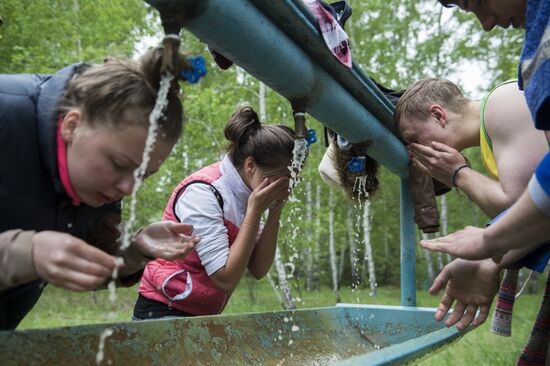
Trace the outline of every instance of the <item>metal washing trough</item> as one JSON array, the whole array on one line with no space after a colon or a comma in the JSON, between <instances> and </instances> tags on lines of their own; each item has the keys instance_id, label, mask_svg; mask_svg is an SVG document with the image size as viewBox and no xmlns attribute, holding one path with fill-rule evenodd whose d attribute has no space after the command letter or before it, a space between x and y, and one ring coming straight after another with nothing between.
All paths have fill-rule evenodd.
<instances>
[{"instance_id":1,"label":"metal washing trough","mask_svg":"<svg viewBox=\"0 0 550 366\"><path fill-rule=\"evenodd\" d=\"M245 365L274 365L278 364L323 365L333 362L337 365L386 365L406 362L451 342L462 334L454 328L448 329L433 320L435 309L416 308L415 271L415 231L411 198L408 182L408 158L404 147L390 131L393 109L390 103L356 65L350 70L339 64L325 47L311 14L299 0L146 0L159 9L165 8L164 18L170 18L311 115L352 142L373 141L368 153L401 178L401 307L343 304L333 307L274 312L107 324L5 332L0 332L0 352L4 365L95 365L100 336L106 328L113 328L113 334L106 339L104 364L125 365Z\"/></svg>"},{"instance_id":2,"label":"metal washing trough","mask_svg":"<svg viewBox=\"0 0 550 366\"><path fill-rule=\"evenodd\" d=\"M447 329L433 321L434 309L404 307L355 305L343 305L334 307L233 315L201 317L183 319L157 320L31 330L11 332L0 332L0 349L3 365L95 365L100 334L109 326L115 331L105 342L103 365L271 365L326 365L333 362L337 365L379 365L398 364L419 357L461 336L455 328Z\"/></svg>"}]
</instances>

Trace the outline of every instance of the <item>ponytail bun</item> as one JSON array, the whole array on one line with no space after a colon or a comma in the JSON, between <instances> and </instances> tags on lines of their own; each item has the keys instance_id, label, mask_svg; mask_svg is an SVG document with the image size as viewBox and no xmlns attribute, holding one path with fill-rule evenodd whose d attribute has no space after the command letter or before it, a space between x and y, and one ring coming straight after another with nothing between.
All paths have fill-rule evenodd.
<instances>
[{"instance_id":1,"label":"ponytail bun","mask_svg":"<svg viewBox=\"0 0 550 366\"><path fill-rule=\"evenodd\" d=\"M252 157L257 165L264 168L278 168L282 166L288 166L292 158L292 153L294 146L294 131L289 127L284 125L262 124L259 119L257 113L250 107L243 107L231 116L227 124L224 131L226 139L230 141L227 150L229 155L235 167L239 169L243 164L247 157Z\"/></svg>"},{"instance_id":2,"label":"ponytail bun","mask_svg":"<svg viewBox=\"0 0 550 366\"><path fill-rule=\"evenodd\" d=\"M262 126L257 114L251 107L243 107L232 115L227 124L224 130L224 134L227 140L234 144L240 144L245 143L249 136L250 136Z\"/></svg>"}]
</instances>

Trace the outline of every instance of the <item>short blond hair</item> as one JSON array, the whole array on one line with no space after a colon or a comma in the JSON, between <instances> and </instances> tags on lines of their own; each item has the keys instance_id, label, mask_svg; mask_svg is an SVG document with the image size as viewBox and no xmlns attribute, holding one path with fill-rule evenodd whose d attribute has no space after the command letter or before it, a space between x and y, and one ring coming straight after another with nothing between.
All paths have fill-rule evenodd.
<instances>
[{"instance_id":1,"label":"short blond hair","mask_svg":"<svg viewBox=\"0 0 550 366\"><path fill-rule=\"evenodd\" d=\"M398 128L402 118L407 117L412 117L422 119L426 119L429 115L428 109L431 104L439 104L453 112L461 114L470 100L464 96L457 85L447 80L435 78L426 78L416 82L409 87L399 100L395 108L394 121Z\"/></svg>"}]
</instances>

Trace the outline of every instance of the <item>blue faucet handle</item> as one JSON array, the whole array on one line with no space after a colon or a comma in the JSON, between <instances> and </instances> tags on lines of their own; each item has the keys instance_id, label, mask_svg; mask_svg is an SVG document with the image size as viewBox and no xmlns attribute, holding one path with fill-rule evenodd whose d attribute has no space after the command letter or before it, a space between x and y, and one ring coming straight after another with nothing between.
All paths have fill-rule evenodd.
<instances>
[{"instance_id":1,"label":"blue faucet handle","mask_svg":"<svg viewBox=\"0 0 550 366\"><path fill-rule=\"evenodd\" d=\"M192 84L197 83L200 79L200 78L205 76L207 72L205 65L205 59L201 56L197 56L193 57L189 57L188 60L191 64L193 66L193 70L187 70L185 69L180 72L180 77L185 80Z\"/></svg>"},{"instance_id":2,"label":"blue faucet handle","mask_svg":"<svg viewBox=\"0 0 550 366\"><path fill-rule=\"evenodd\" d=\"M360 173L364 172L365 168L366 158L362 156L360 157L353 157L348 161L347 166L348 170L352 173Z\"/></svg>"},{"instance_id":3,"label":"blue faucet handle","mask_svg":"<svg viewBox=\"0 0 550 366\"><path fill-rule=\"evenodd\" d=\"M317 140L316 131L313 129L308 129L308 132L306 140L307 141L307 145L308 147L312 144L317 142Z\"/></svg>"}]
</instances>

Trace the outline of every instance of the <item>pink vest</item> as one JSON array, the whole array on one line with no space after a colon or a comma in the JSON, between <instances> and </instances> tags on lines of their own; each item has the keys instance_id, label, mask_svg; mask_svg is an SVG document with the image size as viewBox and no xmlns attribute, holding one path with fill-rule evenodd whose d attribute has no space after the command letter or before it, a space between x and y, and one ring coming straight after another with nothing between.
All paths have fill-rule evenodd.
<instances>
[{"instance_id":1,"label":"pink vest","mask_svg":"<svg viewBox=\"0 0 550 366\"><path fill-rule=\"evenodd\" d=\"M145 268L139 287L139 293L146 298L164 303L173 308L192 315L209 315L218 314L222 312L229 299L230 295L216 288L212 282L203 266L196 250L194 250L183 259L172 261L157 259L149 262ZM221 176L219 161L194 173L182 181L173 192L168 202L163 215L163 220L179 221L174 212L175 203L190 182L200 180L211 184ZM229 246L231 246L240 230L232 223L224 219L224 223L228 232Z\"/></svg>"}]
</instances>

